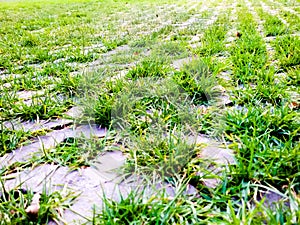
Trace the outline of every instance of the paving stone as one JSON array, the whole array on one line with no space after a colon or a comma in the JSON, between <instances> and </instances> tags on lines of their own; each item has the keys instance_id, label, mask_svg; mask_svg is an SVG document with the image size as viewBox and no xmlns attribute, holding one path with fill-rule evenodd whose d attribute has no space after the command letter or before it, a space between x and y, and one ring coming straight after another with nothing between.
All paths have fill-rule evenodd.
<instances>
[{"instance_id":1,"label":"paving stone","mask_svg":"<svg viewBox=\"0 0 300 225\"><path fill-rule=\"evenodd\" d=\"M6 74L6 72L3 72L3 74L0 73L1 75L0 76L0 80L1 80L4 81L2 80L13 79L18 79L24 76L25 75L19 74Z\"/></svg>"},{"instance_id":2,"label":"paving stone","mask_svg":"<svg viewBox=\"0 0 300 225\"><path fill-rule=\"evenodd\" d=\"M74 119L81 118L79 117L83 114L83 110L82 108L78 106L75 106L73 107L63 114L70 117Z\"/></svg>"},{"instance_id":3,"label":"paving stone","mask_svg":"<svg viewBox=\"0 0 300 225\"><path fill-rule=\"evenodd\" d=\"M191 62L196 59L198 58L195 57L190 57L186 58L180 59L173 61L172 65L176 70L180 70L183 66Z\"/></svg>"},{"instance_id":4,"label":"paving stone","mask_svg":"<svg viewBox=\"0 0 300 225\"><path fill-rule=\"evenodd\" d=\"M81 224L86 220L81 216L92 217L93 209L94 205L98 206L98 208L102 208L102 204L103 192L109 198L119 200L121 195L126 196L131 187L123 183L119 184L108 179L103 177L101 169L97 168L97 169L90 167L72 171L67 167L46 164L35 167L34 169L28 168L21 172L2 177L5 183L6 190L23 187L25 189L40 193L44 191L48 194L64 189L74 192L75 195L79 195L74 201L70 210L65 210L63 218L68 224ZM101 162L107 161L110 154L116 154L113 152L108 152L102 156L106 159L99 158ZM107 169L105 169L105 173L107 173ZM77 212L80 216L73 212ZM115 155L110 158L115 158Z\"/></svg>"},{"instance_id":5,"label":"paving stone","mask_svg":"<svg viewBox=\"0 0 300 225\"><path fill-rule=\"evenodd\" d=\"M5 154L4 156L0 158L0 168L5 167L13 163L18 162L25 162L31 159L33 155L39 156L43 154L43 148L48 149L53 148L62 142L67 138L81 137L90 138L93 136L98 137L104 137L106 134L106 129L99 128L94 125L83 125L74 129L70 128L66 128L61 130L56 130L51 132L44 136L40 136L39 138L29 145L23 146L10 153Z\"/></svg>"},{"instance_id":6,"label":"paving stone","mask_svg":"<svg viewBox=\"0 0 300 225\"><path fill-rule=\"evenodd\" d=\"M193 143L203 146L198 157L204 159L205 165L203 167L204 171L199 171L198 174L201 177L205 177L201 179L205 185L211 188L216 188L221 181L217 176L221 175L224 170L228 169L228 166L236 164L236 161L234 156L234 152L230 149L223 147L227 143L222 143L207 136L203 135L196 136L188 136L187 139L188 143L192 144ZM207 173L216 175L216 178L205 178Z\"/></svg>"},{"instance_id":7,"label":"paving stone","mask_svg":"<svg viewBox=\"0 0 300 225\"><path fill-rule=\"evenodd\" d=\"M3 123L4 127L9 128L7 129L22 130L26 132L30 131L32 132L45 129L52 129L58 127L62 127L70 124L74 121L73 120L67 119L47 120L31 121L26 121L24 122L19 119L15 119L17 120L10 121L6 121Z\"/></svg>"},{"instance_id":8,"label":"paving stone","mask_svg":"<svg viewBox=\"0 0 300 225\"><path fill-rule=\"evenodd\" d=\"M228 165L236 164L236 163L233 151L229 149L218 147L219 146L208 145L207 147L203 148L201 152L199 157L207 160L206 162L208 167L207 168L208 171L202 172L204 171L199 171L198 174L200 177L204 177L202 180L204 184L208 187L212 188L216 188L220 183L221 181L217 176L221 176L224 171L224 170L228 169ZM217 177L213 178L205 178L206 174L209 170L210 174L215 176Z\"/></svg>"}]
</instances>

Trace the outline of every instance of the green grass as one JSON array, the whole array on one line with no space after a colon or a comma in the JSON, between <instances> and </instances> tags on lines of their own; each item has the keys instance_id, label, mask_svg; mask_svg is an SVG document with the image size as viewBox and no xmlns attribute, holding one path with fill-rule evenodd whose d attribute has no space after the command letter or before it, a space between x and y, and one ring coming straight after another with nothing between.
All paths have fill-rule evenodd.
<instances>
[{"instance_id":1,"label":"green grass","mask_svg":"<svg viewBox=\"0 0 300 225\"><path fill-rule=\"evenodd\" d=\"M140 193L137 197L132 191L127 198L123 197L118 204L109 200L110 199L105 199L105 210L94 220L94 224L135 224L139 223L154 224L168 224L172 223L177 224L194 223L200 222L199 218L199 214L204 214L205 210L201 210L199 205L195 202L191 202L187 199L177 196L171 200L167 198L162 194L159 194L150 198L146 198ZM190 205L190 207L186 207L186 203Z\"/></svg>"},{"instance_id":2,"label":"green grass","mask_svg":"<svg viewBox=\"0 0 300 225\"><path fill-rule=\"evenodd\" d=\"M54 148L44 149L41 155L35 155L26 162L17 162L0 170L3 190L4 177L18 171L47 163L68 167L72 170L90 166L100 153L114 149L122 150L127 157L124 167L125 175L133 173L144 179L142 185L117 201L104 196L103 211L96 210L100 204L95 207L93 218L86 219L93 224L300 224L299 197L300 186L299 129L300 125L299 98L299 53L300 40L296 34L299 30L299 17L286 11L280 5L298 10L296 1L277 0L278 4L266 1L267 5L278 12L279 17L266 13L255 0L250 1L262 22L264 37L258 29L259 23L243 0L237 2L236 21L231 20L233 0L218 1L122 0L118 1L72 0L64 3L60 0L45 1L41 0L27 1L0 2L0 119L1 123L0 146L0 156L9 153L52 130L39 130L35 132L4 128L1 124L16 118L25 121L54 120L65 117L64 113L73 106L79 106L84 113L74 120L74 124L95 124L108 129L108 135L103 138L68 138ZM0 224L45 224L50 220L61 220L59 210L68 208L71 200L76 197L74 193L66 194L61 191L42 193L39 214L33 219L25 211L32 200L33 194L31 190L24 192L0 190ZM209 170L224 167L216 162L198 157L206 145L187 142L186 136L203 134L221 141L226 141L226 147L234 152L236 162L217 175ZM261 193L264 189L278 194L282 198L269 207L268 200ZM174 188L174 196L169 196L154 185L158 182L166 182ZM173 61L189 57L193 59L178 69L172 68ZM216 178L220 181L214 189L205 185L205 179ZM219 96L227 94L233 103L220 105ZM188 185L193 185L198 195L185 195ZM25 99L19 98L20 91L34 94ZM195 22L185 27L179 26L195 16ZM217 18L212 18L216 6L222 6ZM195 36L199 37L198 47L192 48ZM276 37L270 43L266 43L265 37ZM222 73L228 74L228 81L221 77ZM216 19L214 23L204 26L211 19ZM274 50L274 56L269 53L270 45ZM280 17L286 19L288 26L281 21ZM237 31L242 36L232 38ZM231 34L231 43L225 42ZM46 91L39 96L33 93ZM153 188L151 195L146 187ZM121 51L114 51L120 46Z\"/></svg>"},{"instance_id":3,"label":"green grass","mask_svg":"<svg viewBox=\"0 0 300 225\"><path fill-rule=\"evenodd\" d=\"M135 67L128 72L126 76L129 78L134 79L149 77L159 77L161 78L166 77L169 71L168 66L165 65L163 61L162 61L158 58L156 59L155 57L154 59L150 58L151 59L145 59Z\"/></svg>"},{"instance_id":4,"label":"green grass","mask_svg":"<svg viewBox=\"0 0 300 225\"><path fill-rule=\"evenodd\" d=\"M160 45L153 49L154 53L155 51L158 57L168 57L172 59L180 58L184 58L188 56L188 52L186 47L186 43L182 42L168 42Z\"/></svg>"},{"instance_id":5,"label":"green grass","mask_svg":"<svg viewBox=\"0 0 300 225\"><path fill-rule=\"evenodd\" d=\"M38 161L48 163L52 163L63 166L68 166L72 170L74 170L83 167L87 167L91 165L91 164L99 154L100 152L104 152L110 150L109 147L111 147L114 141L113 137L108 136L100 139L93 137L88 139L83 137L75 138L68 138L66 139L54 148L48 149L43 149L43 155L41 156L34 157L34 161Z\"/></svg>"},{"instance_id":6,"label":"green grass","mask_svg":"<svg viewBox=\"0 0 300 225\"><path fill-rule=\"evenodd\" d=\"M112 119L112 109L115 103L116 95L124 89L124 85L125 87L127 83L121 80L117 80L115 81L107 82L105 85L105 91L99 94L96 102L93 107L93 111L95 116L95 122L100 125L104 127L108 127L111 125Z\"/></svg>"},{"instance_id":7,"label":"green grass","mask_svg":"<svg viewBox=\"0 0 300 225\"><path fill-rule=\"evenodd\" d=\"M245 33L240 39L236 41L236 45L232 46L231 53L234 80L238 83L243 83L251 81L253 82L257 79L257 75L260 69L264 67L267 61L266 48L262 39L258 34L249 34Z\"/></svg>"},{"instance_id":8,"label":"green grass","mask_svg":"<svg viewBox=\"0 0 300 225\"><path fill-rule=\"evenodd\" d=\"M1 122L1 126L0 147L1 151L0 154L1 156L8 152L12 152L11 151L16 149L16 148L20 147L21 143L25 141L30 137L30 134L31 133L20 130L13 130L2 127L3 125Z\"/></svg>"},{"instance_id":9,"label":"green grass","mask_svg":"<svg viewBox=\"0 0 300 225\"><path fill-rule=\"evenodd\" d=\"M273 36L278 36L289 33L290 31L289 29L277 16L271 15L265 12L261 9L258 12L260 17L265 21L263 25L264 25L265 35L266 37Z\"/></svg>"},{"instance_id":10,"label":"green grass","mask_svg":"<svg viewBox=\"0 0 300 225\"><path fill-rule=\"evenodd\" d=\"M130 136L129 140L126 144L128 145L130 157L128 161L128 167L129 171L136 170L136 172L146 175L150 175L154 173L159 174L162 178L171 177L175 176L178 172L182 171L187 164L192 155L195 153L195 148L192 144L188 144L184 139L184 129L180 130L180 128L174 128L164 135L165 129L154 127L156 128L150 127L152 128L147 130L148 131L134 136Z\"/></svg>"},{"instance_id":11,"label":"green grass","mask_svg":"<svg viewBox=\"0 0 300 225\"><path fill-rule=\"evenodd\" d=\"M285 104L291 101L291 98L288 92L288 90L287 86L283 84L279 84L271 83L264 84L264 82L260 81L255 87L248 85L245 86L245 89L241 90L237 90L233 91L236 97L235 97L231 100L235 100L235 103L239 105L249 104L253 105L260 104L264 104L281 105Z\"/></svg>"},{"instance_id":12,"label":"green grass","mask_svg":"<svg viewBox=\"0 0 300 225\"><path fill-rule=\"evenodd\" d=\"M281 14L284 19L289 23L289 27L291 28L288 28L292 31L297 32L300 30L299 25L298 25L300 21L300 18L291 13L290 12L281 10Z\"/></svg>"},{"instance_id":13,"label":"green grass","mask_svg":"<svg viewBox=\"0 0 300 225\"><path fill-rule=\"evenodd\" d=\"M203 103L207 102L212 98L218 94L214 88L217 84L217 80L213 70L211 63L209 58L202 60L195 60L184 66L181 71L174 73L173 78L176 83L187 93L195 104Z\"/></svg>"},{"instance_id":14,"label":"green grass","mask_svg":"<svg viewBox=\"0 0 300 225\"><path fill-rule=\"evenodd\" d=\"M58 210L63 210L69 207L67 202L70 198L70 193L64 196L58 191L47 194L45 189L41 195L39 201L40 206L37 214L28 214L26 211L27 207L31 204L33 197L34 193L30 191L23 189L12 190L7 193L5 189L1 188L1 192L6 194L1 195L0 202L0 209L1 223L6 224L45 224L51 221L60 221L61 217L58 212Z\"/></svg>"},{"instance_id":15,"label":"green grass","mask_svg":"<svg viewBox=\"0 0 300 225\"><path fill-rule=\"evenodd\" d=\"M289 67L298 66L300 63L300 55L299 57L300 51L299 45L300 43L300 38L288 35L283 37L282 37L273 42L273 45L276 51L276 56L278 59L280 68L284 70L288 69Z\"/></svg>"},{"instance_id":16,"label":"green grass","mask_svg":"<svg viewBox=\"0 0 300 225\"><path fill-rule=\"evenodd\" d=\"M44 96L36 97L32 98L31 102L28 104L21 102L18 104L14 104L10 105L10 109L7 109L4 115L8 118L14 118L18 117L24 120L32 120L53 118L61 116L63 112L64 112L73 105L72 100L68 99L67 100L64 96L60 96L56 93L48 93Z\"/></svg>"},{"instance_id":17,"label":"green grass","mask_svg":"<svg viewBox=\"0 0 300 225\"><path fill-rule=\"evenodd\" d=\"M231 46L230 50L232 67L233 73L233 78L236 83L242 83L255 82L257 78L260 71L265 68L268 58L267 53L266 46L262 38L256 29L256 25L252 15L248 12L244 10L240 10L238 13L238 30L242 36L236 40L234 45Z\"/></svg>"},{"instance_id":18,"label":"green grass","mask_svg":"<svg viewBox=\"0 0 300 225\"><path fill-rule=\"evenodd\" d=\"M228 19L225 15L220 15L216 22L205 30L201 39L201 46L192 51L194 52L198 55L203 56L211 56L220 53L221 55L223 50L224 51L225 44L224 46L224 44L226 33L228 30L229 25L228 24Z\"/></svg>"},{"instance_id":19,"label":"green grass","mask_svg":"<svg viewBox=\"0 0 300 225\"><path fill-rule=\"evenodd\" d=\"M259 189L265 189L274 191L278 193L277 189L269 188L268 186L252 185L245 182L235 189L224 192L227 183L223 183L223 190L211 191L203 189L200 196L181 198L185 185L183 181L179 181L176 185L175 197L168 197L161 191L154 190L152 197L145 197L144 192L140 194L136 195L134 190L126 197L121 197L119 204L106 198L103 212L95 216L93 224L138 224L140 223L155 224L240 224L246 222L251 222L255 224L268 223L272 223L299 222L299 212L293 209L291 210L281 201L274 204L273 210L267 207L261 202L254 198L251 205L249 204L251 196L257 194ZM290 197L289 201L297 207L299 203L295 197ZM240 201L233 200L239 196ZM240 196L234 194L233 192L240 193ZM279 192L283 196L287 195Z\"/></svg>"},{"instance_id":20,"label":"green grass","mask_svg":"<svg viewBox=\"0 0 300 225\"><path fill-rule=\"evenodd\" d=\"M300 82L300 75L299 68L295 67L297 68L289 70L287 74L288 76L287 81L289 85L298 86L299 86Z\"/></svg>"}]
</instances>

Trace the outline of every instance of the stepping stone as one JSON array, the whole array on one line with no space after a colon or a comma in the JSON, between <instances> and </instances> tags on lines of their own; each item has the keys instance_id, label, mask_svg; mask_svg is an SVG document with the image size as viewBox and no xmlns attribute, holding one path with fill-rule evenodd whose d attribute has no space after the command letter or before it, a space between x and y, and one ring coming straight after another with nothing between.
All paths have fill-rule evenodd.
<instances>
[{"instance_id":1,"label":"stepping stone","mask_svg":"<svg viewBox=\"0 0 300 225\"><path fill-rule=\"evenodd\" d=\"M57 127L62 127L70 124L74 121L73 120L67 119L59 119L51 121L47 120L40 120L37 122L33 121L27 121L23 122L19 120L7 121L3 123L4 127L15 130L22 130L26 132L29 131L34 132L39 130L48 129L53 129Z\"/></svg>"},{"instance_id":2,"label":"stepping stone","mask_svg":"<svg viewBox=\"0 0 300 225\"><path fill-rule=\"evenodd\" d=\"M198 156L199 158L204 159L203 162L204 163L203 167L203 171L199 171L197 175L203 177L202 181L206 186L211 188L215 188L219 185L221 181L218 177L222 175L222 174L228 167L230 165L236 164L236 159L235 161L234 153L231 149L225 148L223 143L219 142L208 137L203 135L199 135L196 137L190 135L187 139L188 143L194 143L198 145L204 145L200 152ZM208 175L213 177L211 178L204 178Z\"/></svg>"},{"instance_id":3,"label":"stepping stone","mask_svg":"<svg viewBox=\"0 0 300 225\"><path fill-rule=\"evenodd\" d=\"M173 61L172 65L176 70L180 70L183 66L191 62L197 58L194 57L187 57L189 58L185 58Z\"/></svg>"},{"instance_id":4,"label":"stepping stone","mask_svg":"<svg viewBox=\"0 0 300 225\"><path fill-rule=\"evenodd\" d=\"M102 169L90 167L84 169L80 169L72 171L67 167L63 166L45 164L32 168L28 168L20 172L1 177L5 184L5 190L9 191L9 190L21 188L26 190L30 190L34 192L41 193L45 190L48 195L56 191L62 191L63 189L69 191L74 192L74 196L79 195L72 203L71 208L66 210L63 217L64 221L68 224L81 224L85 221L84 217L92 218L93 206L102 207L103 204L102 199L104 195L115 200L120 200L120 195L125 196L130 192L131 185L123 183L117 183L111 180L112 177L107 178L107 172L105 168L104 175ZM125 157L115 152L106 152L103 156L99 156L99 163L106 161L107 165L115 163L109 159L115 159L117 154L120 161L125 162ZM115 171L115 177L118 175ZM102 160L101 157L105 157Z\"/></svg>"},{"instance_id":5,"label":"stepping stone","mask_svg":"<svg viewBox=\"0 0 300 225\"><path fill-rule=\"evenodd\" d=\"M54 148L66 139L68 138L83 137L87 138L96 137L104 137L106 134L106 129L99 128L94 125L93 126L89 125L83 125L74 129L70 128L66 128L61 130L56 130L51 132L44 136L40 136L36 141L28 145L21 147L10 153L5 154L3 157L0 157L0 168L6 167L16 162L25 162L31 159L33 155L38 156L43 154L43 148L46 149Z\"/></svg>"}]
</instances>

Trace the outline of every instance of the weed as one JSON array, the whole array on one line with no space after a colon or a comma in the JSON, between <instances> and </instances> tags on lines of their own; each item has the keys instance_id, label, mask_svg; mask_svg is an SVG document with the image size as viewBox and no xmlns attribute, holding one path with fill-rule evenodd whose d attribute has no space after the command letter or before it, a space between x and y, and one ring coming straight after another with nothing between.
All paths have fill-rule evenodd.
<instances>
[{"instance_id":1,"label":"weed","mask_svg":"<svg viewBox=\"0 0 300 225\"><path fill-rule=\"evenodd\" d=\"M49 93L42 97L34 97L29 101L31 102L27 103L21 102L12 106L12 111L8 112L8 116L13 118L17 116L25 120L48 119L48 118L61 116L63 112L64 112L73 105L72 101L70 99L66 99L62 96L54 93L49 94Z\"/></svg>"},{"instance_id":2,"label":"weed","mask_svg":"<svg viewBox=\"0 0 300 225\"><path fill-rule=\"evenodd\" d=\"M106 139L101 139L99 140L95 138L88 139L84 138L68 138L63 142L61 143L53 149L44 150L44 156L42 156L42 160L46 162L51 162L63 166L68 166L72 169L79 168L83 166L89 166L91 161L95 159L96 155L97 157L101 151L104 151Z\"/></svg>"},{"instance_id":3,"label":"weed","mask_svg":"<svg viewBox=\"0 0 300 225\"><path fill-rule=\"evenodd\" d=\"M288 30L284 24L281 20L274 16L266 16L265 20L266 20L264 25L265 29L266 36L275 36L284 34L288 33Z\"/></svg>"},{"instance_id":4,"label":"weed","mask_svg":"<svg viewBox=\"0 0 300 225\"><path fill-rule=\"evenodd\" d=\"M165 56L170 57L174 59L179 58L183 58L187 56L188 54L187 50L186 49L186 44L185 44L182 42L167 42L165 43L160 45L156 48L154 48L154 50L156 54L159 58Z\"/></svg>"},{"instance_id":5,"label":"weed","mask_svg":"<svg viewBox=\"0 0 300 225\"><path fill-rule=\"evenodd\" d=\"M204 60L194 60L188 64L186 64L180 72L175 72L173 76L174 81L187 93L188 93L192 100L195 104L199 104L205 102L206 102L217 95L217 90L213 88L217 85L217 81L215 75L213 75L208 66Z\"/></svg>"},{"instance_id":6,"label":"weed","mask_svg":"<svg viewBox=\"0 0 300 225\"><path fill-rule=\"evenodd\" d=\"M10 152L18 147L30 137L30 132L26 132L22 130L13 130L2 127L1 126L0 144L0 148L1 150L0 155L2 156L6 153ZM1 124L2 126L4 125L2 124Z\"/></svg>"},{"instance_id":7,"label":"weed","mask_svg":"<svg viewBox=\"0 0 300 225\"><path fill-rule=\"evenodd\" d=\"M12 190L7 193L5 190L0 192L5 193L1 196L0 203L0 215L2 219L2 224L15 224L19 225L24 224L43 224L47 223L51 221L59 221L60 217L58 210L62 210L68 207L66 202L70 196L62 196L62 194L58 192L54 192L50 194L46 194L45 190L40 196L39 201L39 207L37 215L31 215L26 212L27 207L31 204L33 197L34 193L32 191L28 191L24 189Z\"/></svg>"},{"instance_id":8,"label":"weed","mask_svg":"<svg viewBox=\"0 0 300 225\"><path fill-rule=\"evenodd\" d=\"M195 53L200 55L201 56L211 56L215 54L219 53L223 51L225 46L224 43L225 37L227 32L228 26L226 26L226 18L221 17L221 19L218 19L213 25L209 27L205 30L202 38L201 39L201 47L200 47L193 51L195 52Z\"/></svg>"},{"instance_id":9,"label":"weed","mask_svg":"<svg viewBox=\"0 0 300 225\"><path fill-rule=\"evenodd\" d=\"M300 38L288 35L283 37L277 38L273 43L274 48L275 46L276 53L276 57L278 57L279 62L279 66L284 70L288 69L289 67L296 66L300 64L300 47L299 49L300 43Z\"/></svg>"},{"instance_id":10,"label":"weed","mask_svg":"<svg viewBox=\"0 0 300 225\"><path fill-rule=\"evenodd\" d=\"M161 60L157 59L144 59L142 62L128 72L126 76L129 78L134 79L142 78L147 77L159 77L161 78L166 77L169 71L169 69Z\"/></svg>"}]
</instances>

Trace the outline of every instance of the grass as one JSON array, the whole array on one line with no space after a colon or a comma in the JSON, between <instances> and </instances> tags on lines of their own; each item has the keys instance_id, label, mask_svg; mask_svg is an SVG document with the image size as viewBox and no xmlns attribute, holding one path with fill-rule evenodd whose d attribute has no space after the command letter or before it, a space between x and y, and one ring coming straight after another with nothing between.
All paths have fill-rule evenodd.
<instances>
[{"instance_id":1,"label":"grass","mask_svg":"<svg viewBox=\"0 0 300 225\"><path fill-rule=\"evenodd\" d=\"M290 85L297 86L299 86L300 82L300 74L298 69L296 68L297 69L292 69L288 71L287 75L288 75L287 83Z\"/></svg>"},{"instance_id":2,"label":"grass","mask_svg":"<svg viewBox=\"0 0 300 225\"><path fill-rule=\"evenodd\" d=\"M93 224L134 224L138 223L161 224L204 224L211 223L240 224L244 222L263 223L263 222L274 223L281 223L293 221L297 221L298 212L294 210L288 211L286 205L282 202L275 203L274 210L269 209L264 205L255 199L251 205L247 204L251 195L250 193L257 194L260 187L269 190L277 190L266 186L252 185L248 183L243 183L237 190L243 196L241 202L229 199L235 197L229 192L226 194L219 190L216 192L203 192L198 198L190 197L181 198L184 187L184 183L180 182L175 184L176 190L175 197L166 197L164 193L157 191L150 197L145 197L143 193L136 196L133 191L126 197L122 197L118 204L106 198L105 199L105 210L94 218ZM293 203L299 204L293 196L289 200Z\"/></svg>"},{"instance_id":3,"label":"grass","mask_svg":"<svg viewBox=\"0 0 300 225\"><path fill-rule=\"evenodd\" d=\"M225 131L230 140L243 145L239 147L236 145L237 157L241 157L244 162L240 164L246 169L241 177L245 180L249 176L251 176L247 179L258 179L268 182L268 176L277 186L279 181L284 182L286 177L292 178L298 169L299 163L293 163L294 159L298 162L297 150L299 147L299 143L293 143L293 140L298 140L299 138L298 132L299 122L298 113L292 111L290 108L286 107L276 108L272 107L262 108L253 106L247 108L246 112L241 110L239 111L228 112L226 119L227 127ZM286 175L286 174L288 170L292 174ZM266 176L262 178L258 178L261 176ZM263 162L258 164L255 162ZM295 183L299 182L297 179Z\"/></svg>"},{"instance_id":4,"label":"grass","mask_svg":"<svg viewBox=\"0 0 300 225\"><path fill-rule=\"evenodd\" d=\"M180 197L179 195L171 200L167 198L162 194L145 199L144 195L140 195L137 197L132 193L127 197L122 199L118 205L108 199L105 200L105 204L106 210L95 220L95 224L106 224L102 222L105 221L109 224L118 224L123 223L127 224L132 223L163 224L174 223L196 223L200 221L198 216L202 211L196 203L192 206L188 208L185 206L188 200Z\"/></svg>"},{"instance_id":5,"label":"grass","mask_svg":"<svg viewBox=\"0 0 300 225\"><path fill-rule=\"evenodd\" d=\"M265 67L268 58L265 44L262 38L256 29L256 25L254 21L253 16L248 12L241 10L238 14L239 22L238 27L239 31L242 36L236 40L235 44L230 49L232 65L233 65L233 72L234 80L238 83L246 83L250 81L255 81L258 72Z\"/></svg>"},{"instance_id":6,"label":"grass","mask_svg":"<svg viewBox=\"0 0 300 225\"><path fill-rule=\"evenodd\" d=\"M72 102L70 99L66 99L64 98L66 97L57 95L57 93L53 93L49 94L44 95L46 96L40 97L35 97L28 103L30 104L22 103L9 106L12 108L7 112L7 117L9 118L13 118L18 117L24 120L28 120L47 119L53 117L57 117L62 115L62 113L72 106Z\"/></svg>"},{"instance_id":7,"label":"grass","mask_svg":"<svg viewBox=\"0 0 300 225\"><path fill-rule=\"evenodd\" d=\"M112 81L105 83L104 87L104 91L99 93L96 92L96 97L97 95L96 102L90 107L92 107L92 111L91 111L89 106L85 112L89 113L93 112L93 115L96 123L104 127L109 127L111 126L112 118L112 110L115 103L115 101L117 94L121 92L126 84L127 83L121 80L115 80L117 81Z\"/></svg>"},{"instance_id":8,"label":"grass","mask_svg":"<svg viewBox=\"0 0 300 225\"><path fill-rule=\"evenodd\" d=\"M59 192L52 192L51 194L47 194L45 189L41 194L39 201L39 208L37 214L29 214L25 211L30 205L33 199L34 193L25 189L18 189L7 192L2 190L3 195L1 195L0 204L0 214L2 219L1 223L6 224L43 224L47 223L51 221L59 221L61 218L58 212L64 209L69 207L67 201L70 196L64 196Z\"/></svg>"},{"instance_id":9,"label":"grass","mask_svg":"<svg viewBox=\"0 0 300 225\"><path fill-rule=\"evenodd\" d=\"M290 13L291 12L281 10L281 14L284 19L286 19L290 26L290 29L293 31L299 31L300 28L299 28L298 24L300 20L299 17L294 16L294 14Z\"/></svg>"},{"instance_id":10,"label":"grass","mask_svg":"<svg viewBox=\"0 0 300 225\"><path fill-rule=\"evenodd\" d=\"M70 138L72 137L67 138L62 142L54 148L48 149L43 149L43 156L33 156L33 162L35 161L47 163L51 163L62 166L69 166L70 170L74 170L91 166L91 164L99 155L99 153L107 151L113 149L115 140L113 135L108 135L101 139L94 137L88 138L82 137Z\"/></svg>"},{"instance_id":11,"label":"grass","mask_svg":"<svg viewBox=\"0 0 300 225\"><path fill-rule=\"evenodd\" d=\"M180 58L184 58L188 56L188 52L186 46L187 44L183 42L168 42L162 44L156 48L153 49L154 53L155 51L158 57L168 57L172 59Z\"/></svg>"},{"instance_id":12,"label":"grass","mask_svg":"<svg viewBox=\"0 0 300 225\"><path fill-rule=\"evenodd\" d=\"M250 104L254 105L257 104L263 104L282 105L286 104L289 102L291 102L291 98L289 94L287 86L283 84L273 84L271 87L270 84L265 84L262 81L258 82L257 86L253 87L253 85L247 85L241 90L239 89L234 91L236 97L232 99L236 101L234 102L239 105Z\"/></svg>"},{"instance_id":13,"label":"grass","mask_svg":"<svg viewBox=\"0 0 300 225\"><path fill-rule=\"evenodd\" d=\"M34 193L30 190L22 191L22 187L4 191L4 177L22 169L47 163L68 167L72 170L88 167L96 160L99 154L116 149L123 151L127 158L124 168L125 174L134 174L142 179L142 184L117 201L104 196L103 210L98 212L96 204L93 217L86 220L95 224L300 224L299 197L300 185L299 130L300 125L299 102L299 53L300 40L296 34L299 30L299 18L286 10L283 5L297 11L297 2L280 0L264 3L277 12L279 17L262 10L261 5L254 1L249 1L260 18L255 17L244 0L238 1L236 15L232 15L232 1L171 1L167 0L157 1L70 0L66 5L59 0L44 0L0 2L0 89L0 118L1 122L0 155L3 156L30 142L32 138L44 135L52 130L43 130L35 132L4 128L2 123L15 119L25 122L54 121L58 118L64 118L67 110L78 105L84 113L74 120L74 125L95 124L109 130L105 138L67 138L54 148L43 149L43 155L35 155L26 162L18 162L1 169L0 224L44 224L51 220L61 220L60 212L70 206L70 201L76 197L73 193L67 194L62 191L41 193L39 215L31 218L25 210L31 204ZM223 150L233 150L236 164L225 167L217 162L201 158L201 152L207 145L188 141L187 137L200 134L227 144ZM191 59L178 69L172 67L174 61L187 58ZM220 104L219 96L229 95L231 104ZM262 191L267 191L279 199L269 205L271 197L266 197ZM206 185L207 179L218 179L217 185L213 188ZM156 183L165 183L169 185L168 189L159 189ZM193 194L187 194L187 188L192 186L197 191ZM214 19L212 9L222 9ZM212 168L223 169L220 173L211 172ZM221 77L223 73L228 74L228 81ZM275 37L267 44L265 37ZM187 21L194 21L192 25L185 25ZM172 188L173 195L165 193ZM259 23L263 29L263 36L259 28ZM238 17L235 22L230 15ZM199 37L199 42L191 43ZM286 19L287 25L280 18ZM272 47L274 54L269 54ZM120 45L122 50L116 50Z\"/></svg>"},{"instance_id":14,"label":"grass","mask_svg":"<svg viewBox=\"0 0 300 225\"><path fill-rule=\"evenodd\" d=\"M211 56L222 52L224 48L224 43L226 35L226 33L228 29L228 19L225 15L220 15L216 22L205 30L201 41L201 46L192 51L196 54L202 56Z\"/></svg>"},{"instance_id":15,"label":"grass","mask_svg":"<svg viewBox=\"0 0 300 225\"><path fill-rule=\"evenodd\" d=\"M273 15L271 15L265 12L262 9L258 11L260 17L265 20L264 24L265 36L267 37L274 36L278 36L289 33L290 32L287 26L277 17Z\"/></svg>"},{"instance_id":16,"label":"grass","mask_svg":"<svg viewBox=\"0 0 300 225\"><path fill-rule=\"evenodd\" d=\"M265 67L267 60L266 48L264 43L261 37L256 33L248 33L250 34L244 33L241 39L237 40L235 45L231 49L231 55L233 67L233 72L234 80L238 83L243 83L251 81L253 82L257 79L257 75L258 71Z\"/></svg>"},{"instance_id":17,"label":"grass","mask_svg":"<svg viewBox=\"0 0 300 225\"><path fill-rule=\"evenodd\" d=\"M148 129L143 135L130 136L129 140L126 144L128 145L129 149L130 160L128 162L129 169L132 170L133 168L140 173L146 175L150 175L154 173L158 174L163 178L176 176L174 175L182 170L187 164L191 156L194 155L195 149L194 145L188 143L184 140L185 130L183 129L181 130L174 128L166 134L164 136L165 131L164 129L154 128L152 126L152 129Z\"/></svg>"},{"instance_id":18,"label":"grass","mask_svg":"<svg viewBox=\"0 0 300 225\"><path fill-rule=\"evenodd\" d=\"M299 65L300 61L299 53L300 49L299 48L300 38L288 35L283 37L282 37L273 42L273 45L276 51L276 55L279 61L279 65L281 69L285 70L291 67Z\"/></svg>"},{"instance_id":19,"label":"grass","mask_svg":"<svg viewBox=\"0 0 300 225\"><path fill-rule=\"evenodd\" d=\"M195 104L204 103L202 102L207 102L213 97L217 95L217 90L213 90L217 83L217 80L215 76L212 71L209 70L213 68L209 68L210 64L208 59L208 64L205 59L203 60L195 60L185 65L181 71L174 73L173 78L176 83L187 93Z\"/></svg>"},{"instance_id":20,"label":"grass","mask_svg":"<svg viewBox=\"0 0 300 225\"><path fill-rule=\"evenodd\" d=\"M0 146L1 150L0 154L1 156L10 151L14 150L21 145L21 143L25 141L30 137L30 134L31 133L20 130L14 130L8 129L3 127L3 124L0 125L2 125L1 130L1 139Z\"/></svg>"},{"instance_id":21,"label":"grass","mask_svg":"<svg viewBox=\"0 0 300 225\"><path fill-rule=\"evenodd\" d=\"M114 103L112 107L112 116L113 122L116 126L126 130L128 128L135 133L147 133L148 129L164 127L167 130L174 128L174 127L183 125L192 121L191 117L188 118L187 114L190 110L190 100L182 88L174 82L172 78L155 77L149 76L151 77L145 77L123 84L122 92L118 92L114 99Z\"/></svg>"},{"instance_id":22,"label":"grass","mask_svg":"<svg viewBox=\"0 0 300 225\"><path fill-rule=\"evenodd\" d=\"M151 59L152 58L148 59L145 59L139 64L128 72L126 76L129 78L134 79L142 78L147 77L162 77L162 78L166 76L168 72L168 68L162 61L157 58Z\"/></svg>"}]
</instances>

